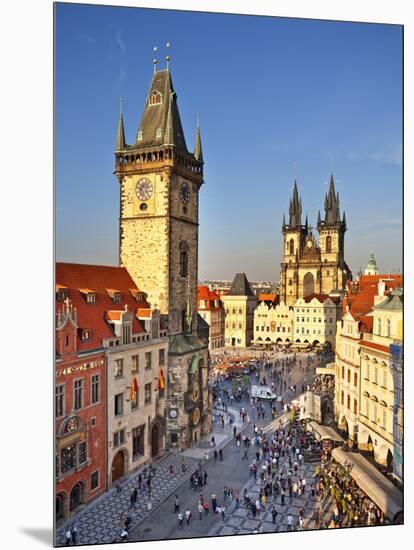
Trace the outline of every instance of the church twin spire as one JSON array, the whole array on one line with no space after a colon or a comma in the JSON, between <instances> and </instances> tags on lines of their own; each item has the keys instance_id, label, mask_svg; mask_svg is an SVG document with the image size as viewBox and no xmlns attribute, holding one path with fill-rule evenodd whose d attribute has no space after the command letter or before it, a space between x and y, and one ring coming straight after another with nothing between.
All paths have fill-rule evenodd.
<instances>
[{"instance_id":1,"label":"church twin spire","mask_svg":"<svg viewBox=\"0 0 414 550\"><path fill-rule=\"evenodd\" d=\"M346 231L346 222L345 211L343 215L342 223L340 218L339 195L335 190L333 174L331 174L329 187L329 191L325 196L324 206L325 214L324 220L321 219L320 211L318 210L317 227L339 224L341 224ZM302 202L298 192L297 183L295 179L293 190L293 196L290 200L289 207L289 223L286 227L285 216L283 213L283 218L282 231L286 228L293 229L302 227L301 217L302 211ZM308 220L306 215L305 229L308 225Z\"/></svg>"}]
</instances>

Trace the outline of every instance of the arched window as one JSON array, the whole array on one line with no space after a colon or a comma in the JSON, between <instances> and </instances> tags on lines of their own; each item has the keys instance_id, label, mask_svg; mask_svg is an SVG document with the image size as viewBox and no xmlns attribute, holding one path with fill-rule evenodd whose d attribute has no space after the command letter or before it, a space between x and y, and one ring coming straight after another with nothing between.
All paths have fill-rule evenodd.
<instances>
[{"instance_id":1,"label":"arched window","mask_svg":"<svg viewBox=\"0 0 414 550\"><path fill-rule=\"evenodd\" d=\"M294 254L294 239L290 239L289 244L289 252L290 254Z\"/></svg>"},{"instance_id":2,"label":"arched window","mask_svg":"<svg viewBox=\"0 0 414 550\"><path fill-rule=\"evenodd\" d=\"M161 104L162 102L162 98L161 94L157 91L153 91L150 96L149 101L149 105L154 105Z\"/></svg>"},{"instance_id":3,"label":"arched window","mask_svg":"<svg viewBox=\"0 0 414 550\"><path fill-rule=\"evenodd\" d=\"M156 138L161 138L162 136L162 130L161 128L157 128L156 131Z\"/></svg>"},{"instance_id":4,"label":"arched window","mask_svg":"<svg viewBox=\"0 0 414 550\"><path fill-rule=\"evenodd\" d=\"M289 279L289 283L288 281L289 286L292 286L292 279Z\"/></svg>"},{"instance_id":5,"label":"arched window","mask_svg":"<svg viewBox=\"0 0 414 550\"><path fill-rule=\"evenodd\" d=\"M327 236L326 241L326 252L329 253L332 251L332 241L331 236Z\"/></svg>"},{"instance_id":6,"label":"arched window","mask_svg":"<svg viewBox=\"0 0 414 550\"><path fill-rule=\"evenodd\" d=\"M184 241L182 241L179 246L180 252L180 276L183 277L187 277L188 273L188 244Z\"/></svg>"},{"instance_id":7,"label":"arched window","mask_svg":"<svg viewBox=\"0 0 414 550\"><path fill-rule=\"evenodd\" d=\"M391 333L391 323L390 319L387 319L386 324L386 336L389 337L390 337Z\"/></svg>"}]
</instances>

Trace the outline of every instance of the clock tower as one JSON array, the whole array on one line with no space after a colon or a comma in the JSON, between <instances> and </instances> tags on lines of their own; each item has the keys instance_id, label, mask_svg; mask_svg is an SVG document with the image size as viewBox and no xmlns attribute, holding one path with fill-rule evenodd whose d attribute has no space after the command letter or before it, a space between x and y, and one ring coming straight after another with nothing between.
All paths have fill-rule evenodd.
<instances>
[{"instance_id":1,"label":"clock tower","mask_svg":"<svg viewBox=\"0 0 414 550\"><path fill-rule=\"evenodd\" d=\"M116 161L115 170L120 186L119 257L120 266L126 267L139 289L145 292L151 307L158 309L167 324L170 342L169 347L167 393L167 446L171 449L182 450L211 430L211 410L207 384L208 356L208 344L199 337L197 325L198 237L199 192L203 182L203 160L200 131L197 124L194 152L188 151L178 109L177 96L173 86L170 69L154 71L135 141L132 145L126 145L122 111L120 115L115 156Z\"/></svg>"}]
</instances>

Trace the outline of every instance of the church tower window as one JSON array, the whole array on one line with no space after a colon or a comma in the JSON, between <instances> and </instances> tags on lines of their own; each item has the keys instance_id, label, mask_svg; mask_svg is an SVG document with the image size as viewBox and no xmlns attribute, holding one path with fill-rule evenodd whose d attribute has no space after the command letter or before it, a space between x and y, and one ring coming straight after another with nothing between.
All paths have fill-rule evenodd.
<instances>
[{"instance_id":1,"label":"church tower window","mask_svg":"<svg viewBox=\"0 0 414 550\"><path fill-rule=\"evenodd\" d=\"M294 240L292 239L290 239L289 244L289 252L290 254L294 254Z\"/></svg>"},{"instance_id":2,"label":"church tower window","mask_svg":"<svg viewBox=\"0 0 414 550\"><path fill-rule=\"evenodd\" d=\"M331 236L327 236L326 241L326 252L329 253L332 251L332 240Z\"/></svg>"},{"instance_id":3,"label":"church tower window","mask_svg":"<svg viewBox=\"0 0 414 550\"><path fill-rule=\"evenodd\" d=\"M161 94L157 91L153 91L150 96L149 101L149 105L157 105L162 103L162 98Z\"/></svg>"}]
</instances>

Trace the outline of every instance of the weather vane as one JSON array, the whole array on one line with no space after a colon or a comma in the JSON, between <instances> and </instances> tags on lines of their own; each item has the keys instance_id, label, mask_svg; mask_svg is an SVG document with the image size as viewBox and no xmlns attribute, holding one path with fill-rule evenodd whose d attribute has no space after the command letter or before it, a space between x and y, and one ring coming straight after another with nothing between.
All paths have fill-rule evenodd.
<instances>
[{"instance_id":1,"label":"weather vane","mask_svg":"<svg viewBox=\"0 0 414 550\"><path fill-rule=\"evenodd\" d=\"M156 71L157 60L156 57L157 48L155 45L153 49L154 53L154 57L153 61L154 67L154 74Z\"/></svg>"},{"instance_id":2,"label":"weather vane","mask_svg":"<svg viewBox=\"0 0 414 550\"><path fill-rule=\"evenodd\" d=\"M166 57L167 65L167 69L169 69L170 58L171 60L169 53L170 43L168 42L166 43L167 53Z\"/></svg>"}]
</instances>

